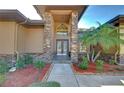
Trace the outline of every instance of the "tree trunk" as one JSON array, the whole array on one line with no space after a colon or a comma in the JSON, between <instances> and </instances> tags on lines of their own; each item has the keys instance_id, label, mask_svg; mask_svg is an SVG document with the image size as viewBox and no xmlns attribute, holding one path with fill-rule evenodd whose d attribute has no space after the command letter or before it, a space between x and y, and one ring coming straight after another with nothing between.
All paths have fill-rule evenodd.
<instances>
[{"instance_id":1,"label":"tree trunk","mask_svg":"<svg viewBox=\"0 0 124 93\"><path fill-rule=\"evenodd\" d=\"M96 55L93 60L93 64L99 56L100 56L101 52L100 50Z\"/></svg>"},{"instance_id":2,"label":"tree trunk","mask_svg":"<svg viewBox=\"0 0 124 93\"><path fill-rule=\"evenodd\" d=\"M89 62L90 60L90 52L89 54L90 48L88 46L86 49L87 53L87 58Z\"/></svg>"},{"instance_id":3,"label":"tree trunk","mask_svg":"<svg viewBox=\"0 0 124 93\"><path fill-rule=\"evenodd\" d=\"M88 61L90 61L90 57L88 51L87 53L87 57Z\"/></svg>"},{"instance_id":4,"label":"tree trunk","mask_svg":"<svg viewBox=\"0 0 124 93\"><path fill-rule=\"evenodd\" d=\"M91 56L91 60L93 63L94 55L94 49Z\"/></svg>"},{"instance_id":5,"label":"tree trunk","mask_svg":"<svg viewBox=\"0 0 124 93\"><path fill-rule=\"evenodd\" d=\"M117 56L119 51L117 50L115 54L115 59L114 59L117 64Z\"/></svg>"}]
</instances>

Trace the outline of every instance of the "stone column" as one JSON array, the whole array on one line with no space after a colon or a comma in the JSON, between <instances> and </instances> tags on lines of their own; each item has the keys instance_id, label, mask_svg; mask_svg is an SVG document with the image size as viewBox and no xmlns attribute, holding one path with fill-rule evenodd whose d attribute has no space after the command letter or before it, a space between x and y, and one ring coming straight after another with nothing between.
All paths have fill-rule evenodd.
<instances>
[{"instance_id":1,"label":"stone column","mask_svg":"<svg viewBox=\"0 0 124 93\"><path fill-rule=\"evenodd\" d=\"M44 52L41 59L47 63L50 63L52 59L52 41L53 43L52 36L52 31L53 27L52 26L52 22L53 18L51 14L46 12L44 15L45 24L44 31L44 35L43 40L44 38L43 46L43 50Z\"/></svg>"},{"instance_id":2,"label":"stone column","mask_svg":"<svg viewBox=\"0 0 124 93\"><path fill-rule=\"evenodd\" d=\"M78 12L72 12L72 22L71 26L72 24L71 38L71 46L70 44L71 50L71 61L75 63L78 62L78 47L79 49L78 44Z\"/></svg>"},{"instance_id":3,"label":"stone column","mask_svg":"<svg viewBox=\"0 0 124 93\"><path fill-rule=\"evenodd\" d=\"M124 44L120 44L120 51L119 54L120 52L119 56L120 54L119 58L119 62L120 60L119 64L124 64ZM120 25L119 29L119 33L120 33L124 34L124 27ZM124 36L120 36L120 38L124 40Z\"/></svg>"}]
</instances>

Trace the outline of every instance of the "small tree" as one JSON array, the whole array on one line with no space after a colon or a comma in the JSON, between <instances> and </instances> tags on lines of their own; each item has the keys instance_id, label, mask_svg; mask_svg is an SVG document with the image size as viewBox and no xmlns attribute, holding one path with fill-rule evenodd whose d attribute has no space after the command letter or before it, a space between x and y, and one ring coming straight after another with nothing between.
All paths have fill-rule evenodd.
<instances>
[{"instance_id":1,"label":"small tree","mask_svg":"<svg viewBox=\"0 0 124 93\"><path fill-rule=\"evenodd\" d=\"M105 25L100 25L100 27L96 29L93 29L93 31L90 31L86 33L81 37L81 41L86 47L87 55L87 59L88 57L89 62L95 62L100 55L102 51L108 51L111 47L116 46L117 46L121 43L124 43L124 40L123 40L117 37L121 36L120 35L118 32L117 28L109 24L103 24ZM99 46L100 47L96 52L95 47L95 46Z\"/></svg>"}]
</instances>

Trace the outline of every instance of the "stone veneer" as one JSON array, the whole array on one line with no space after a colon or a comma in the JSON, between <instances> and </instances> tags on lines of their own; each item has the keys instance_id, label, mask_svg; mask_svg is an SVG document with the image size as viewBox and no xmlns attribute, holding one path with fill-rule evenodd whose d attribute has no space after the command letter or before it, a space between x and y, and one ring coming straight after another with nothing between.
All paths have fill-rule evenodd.
<instances>
[{"instance_id":1,"label":"stone veneer","mask_svg":"<svg viewBox=\"0 0 124 93\"><path fill-rule=\"evenodd\" d=\"M52 36L52 31L53 27L52 26L52 22L53 18L51 14L46 12L44 15L45 24L44 31L44 35L43 40L44 38L44 42L43 45L44 43L43 47L43 51L44 51L42 55L40 56L40 60L41 59L47 63L50 63L52 58L52 41L53 43Z\"/></svg>"},{"instance_id":2,"label":"stone veneer","mask_svg":"<svg viewBox=\"0 0 124 93\"><path fill-rule=\"evenodd\" d=\"M51 14L49 13L45 13L44 18L45 22L44 35L44 46L43 48L44 52L39 58L48 63L50 63L52 60L53 55L52 51L53 43L53 30L52 32L53 26L53 18ZM78 47L79 49L78 45L79 47L78 42L78 25L77 27L78 23L78 12L72 12L71 23L71 30L70 41L71 45L70 43L71 55L71 62L75 63L78 62Z\"/></svg>"},{"instance_id":3,"label":"stone veneer","mask_svg":"<svg viewBox=\"0 0 124 93\"><path fill-rule=\"evenodd\" d=\"M120 60L119 64L124 64L124 54L120 54L119 60Z\"/></svg>"},{"instance_id":4,"label":"stone veneer","mask_svg":"<svg viewBox=\"0 0 124 93\"><path fill-rule=\"evenodd\" d=\"M8 65L10 67L11 67L15 66L16 60L16 58L14 54L1 54L0 56L0 60L4 60Z\"/></svg>"},{"instance_id":5,"label":"stone veneer","mask_svg":"<svg viewBox=\"0 0 124 93\"><path fill-rule=\"evenodd\" d=\"M70 45L71 49L71 61L75 63L78 62L78 47L79 49L78 44L78 12L72 12L72 22L71 26L72 24L71 37L71 47Z\"/></svg>"}]
</instances>

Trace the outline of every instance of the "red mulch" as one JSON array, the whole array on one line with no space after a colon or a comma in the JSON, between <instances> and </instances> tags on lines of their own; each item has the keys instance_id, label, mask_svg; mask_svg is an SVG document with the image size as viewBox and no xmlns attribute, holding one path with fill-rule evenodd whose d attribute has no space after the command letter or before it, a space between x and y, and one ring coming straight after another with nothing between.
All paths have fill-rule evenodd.
<instances>
[{"instance_id":1,"label":"red mulch","mask_svg":"<svg viewBox=\"0 0 124 93\"><path fill-rule=\"evenodd\" d=\"M10 73L7 74L7 79L3 85L1 86L6 87L24 87L29 85L36 81L37 76L38 74L38 70L32 65L29 66L23 69L19 69L14 72ZM51 65L52 64L48 64L42 69L41 74L38 80L42 80L45 75L49 69Z\"/></svg>"},{"instance_id":2,"label":"red mulch","mask_svg":"<svg viewBox=\"0 0 124 93\"><path fill-rule=\"evenodd\" d=\"M79 68L77 64L73 64L72 67L75 73L82 74L94 74L98 73L96 69L96 64L94 63L90 63L87 70L83 70L80 68ZM117 67L117 65L104 64L103 72L106 72L104 73L109 72L117 72L117 70L113 69Z\"/></svg>"}]
</instances>

